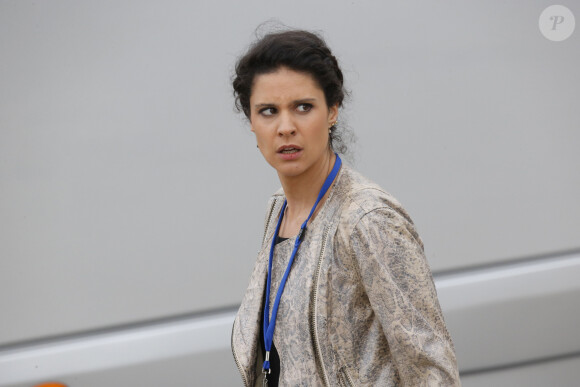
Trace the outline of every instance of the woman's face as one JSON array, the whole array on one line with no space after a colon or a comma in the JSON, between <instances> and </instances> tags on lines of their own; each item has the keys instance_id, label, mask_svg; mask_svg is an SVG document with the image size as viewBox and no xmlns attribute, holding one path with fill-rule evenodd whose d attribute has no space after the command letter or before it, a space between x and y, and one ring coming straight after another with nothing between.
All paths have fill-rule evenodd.
<instances>
[{"instance_id":1,"label":"woman's face","mask_svg":"<svg viewBox=\"0 0 580 387\"><path fill-rule=\"evenodd\" d=\"M259 149L268 163L277 170L279 176L293 177L301 175L324 165L332 155L329 145L329 128L337 119L339 109L336 105L329 108L326 103L324 93L312 76L307 73L294 71L284 66L272 73L257 75L254 80L250 103L251 112L250 117L251 127L256 137Z\"/></svg>"}]
</instances>

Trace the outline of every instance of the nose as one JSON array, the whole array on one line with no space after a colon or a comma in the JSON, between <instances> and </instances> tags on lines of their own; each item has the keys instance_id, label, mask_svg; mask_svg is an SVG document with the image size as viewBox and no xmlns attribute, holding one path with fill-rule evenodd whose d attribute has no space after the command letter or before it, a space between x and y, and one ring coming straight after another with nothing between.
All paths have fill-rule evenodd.
<instances>
[{"instance_id":1,"label":"nose","mask_svg":"<svg viewBox=\"0 0 580 387\"><path fill-rule=\"evenodd\" d=\"M278 131L278 135L282 137L285 136L291 136L295 134L296 132L296 128L295 124L290 116L286 115L281 115L277 131Z\"/></svg>"}]
</instances>

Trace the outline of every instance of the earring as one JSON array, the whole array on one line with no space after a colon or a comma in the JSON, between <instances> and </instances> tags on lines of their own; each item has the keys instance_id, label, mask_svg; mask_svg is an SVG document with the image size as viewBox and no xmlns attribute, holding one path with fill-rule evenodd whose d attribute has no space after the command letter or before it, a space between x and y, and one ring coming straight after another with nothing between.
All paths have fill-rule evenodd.
<instances>
[{"instance_id":1,"label":"earring","mask_svg":"<svg viewBox=\"0 0 580 387\"><path fill-rule=\"evenodd\" d=\"M329 128L329 134L333 133L332 132L333 127L335 127L336 123L337 125L338 120L336 120L332 123L331 124Z\"/></svg>"}]
</instances>

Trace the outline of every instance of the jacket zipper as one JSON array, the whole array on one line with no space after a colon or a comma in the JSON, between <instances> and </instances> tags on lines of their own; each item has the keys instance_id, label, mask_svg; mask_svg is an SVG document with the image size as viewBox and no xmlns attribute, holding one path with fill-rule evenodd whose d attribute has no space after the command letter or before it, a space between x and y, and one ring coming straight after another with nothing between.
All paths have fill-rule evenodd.
<instances>
[{"instance_id":1,"label":"jacket zipper","mask_svg":"<svg viewBox=\"0 0 580 387\"><path fill-rule=\"evenodd\" d=\"M340 371L342 375L342 379L344 380L344 384L348 387L354 387L354 383L351 378L346 369L346 367L342 367L340 370Z\"/></svg>"},{"instance_id":2,"label":"jacket zipper","mask_svg":"<svg viewBox=\"0 0 580 387\"><path fill-rule=\"evenodd\" d=\"M267 233L272 216L274 208L277 202L277 200L276 198L273 202L268 215L267 220L265 224L263 238L262 243L262 247L263 247L266 240Z\"/></svg>"},{"instance_id":3,"label":"jacket zipper","mask_svg":"<svg viewBox=\"0 0 580 387\"><path fill-rule=\"evenodd\" d=\"M234 359L238 369L242 377L243 382L245 387L249 387L248 383L246 379L245 374L242 369L235 351L233 337L234 330L236 321L234 319L234 322L232 326L231 343L231 348Z\"/></svg>"},{"instance_id":4,"label":"jacket zipper","mask_svg":"<svg viewBox=\"0 0 580 387\"><path fill-rule=\"evenodd\" d=\"M231 342L231 347L233 356L237 367L242 377L243 382L245 387L249 387L248 383L246 379L245 374L242 369L241 365L236 354L233 341L233 334L235 326L235 319L232 327ZM271 207L265 224L263 238L262 242L262 246L264 245L267 232L272 216L274 208L278 200L274 200Z\"/></svg>"},{"instance_id":5,"label":"jacket zipper","mask_svg":"<svg viewBox=\"0 0 580 387\"><path fill-rule=\"evenodd\" d=\"M324 382L325 386L330 386L328 379L324 366L323 360L320 351L319 341L316 327L317 323L316 309L318 292L318 285L322 261L324 254L328 236L329 226L324 229L322 240L322 246L318 261L314 279L314 283L312 300L311 305L311 317L310 321L311 325L310 327L312 335L314 339L314 346L315 356L318 358L319 366L321 369Z\"/></svg>"}]
</instances>

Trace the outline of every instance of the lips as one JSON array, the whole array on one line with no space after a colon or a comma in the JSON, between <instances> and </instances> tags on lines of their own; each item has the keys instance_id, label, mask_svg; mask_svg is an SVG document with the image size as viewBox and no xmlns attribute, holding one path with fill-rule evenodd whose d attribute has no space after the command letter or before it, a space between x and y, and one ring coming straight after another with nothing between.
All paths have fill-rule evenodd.
<instances>
[{"instance_id":1,"label":"lips","mask_svg":"<svg viewBox=\"0 0 580 387\"><path fill-rule=\"evenodd\" d=\"M287 161L291 161L298 160L301 156L303 152L303 148L293 144L288 144L282 146L277 149L277 153L281 160Z\"/></svg>"},{"instance_id":2,"label":"lips","mask_svg":"<svg viewBox=\"0 0 580 387\"><path fill-rule=\"evenodd\" d=\"M290 154L298 152L302 150L302 148L296 145L290 144L288 145L284 145L278 148L277 151L279 153L286 154Z\"/></svg>"}]
</instances>

